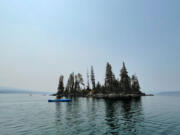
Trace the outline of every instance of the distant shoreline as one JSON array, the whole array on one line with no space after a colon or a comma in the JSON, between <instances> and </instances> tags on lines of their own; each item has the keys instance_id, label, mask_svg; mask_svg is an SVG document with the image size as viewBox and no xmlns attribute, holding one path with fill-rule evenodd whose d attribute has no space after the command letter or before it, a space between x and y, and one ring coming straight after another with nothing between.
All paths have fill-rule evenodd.
<instances>
[{"instance_id":1,"label":"distant shoreline","mask_svg":"<svg viewBox=\"0 0 180 135\"><path fill-rule=\"evenodd\" d=\"M1 88L0 90L0 94L48 94L49 95L53 93L54 92L50 92L38 91L33 91L27 90L15 89Z\"/></svg>"}]
</instances>

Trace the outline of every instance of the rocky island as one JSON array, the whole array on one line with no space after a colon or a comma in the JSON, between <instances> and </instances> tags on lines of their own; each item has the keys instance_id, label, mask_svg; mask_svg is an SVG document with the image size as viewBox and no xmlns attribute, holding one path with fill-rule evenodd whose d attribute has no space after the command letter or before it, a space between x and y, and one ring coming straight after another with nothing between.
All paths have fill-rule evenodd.
<instances>
[{"instance_id":1,"label":"rocky island","mask_svg":"<svg viewBox=\"0 0 180 135\"><path fill-rule=\"evenodd\" d=\"M53 96L57 96L57 98L60 98L64 96L67 97L71 96L82 97L104 98L117 99L127 98L131 98L143 96L146 96L146 94L142 92L141 92L139 83L138 79L136 75L132 75L132 77L129 76L124 62L121 70L120 71L120 79L116 78L113 72L112 73L112 68L111 64L107 63L106 65L105 78L104 84L100 84L100 82L96 83L95 78L95 76L93 66L91 66L91 71L90 76L87 69L87 82L85 86L83 78L80 73L76 74L74 74L74 72L70 74L65 88L64 85L64 77L62 74L59 79L58 90L56 94L53 94ZM90 81L91 83L91 88L90 85Z\"/></svg>"}]
</instances>

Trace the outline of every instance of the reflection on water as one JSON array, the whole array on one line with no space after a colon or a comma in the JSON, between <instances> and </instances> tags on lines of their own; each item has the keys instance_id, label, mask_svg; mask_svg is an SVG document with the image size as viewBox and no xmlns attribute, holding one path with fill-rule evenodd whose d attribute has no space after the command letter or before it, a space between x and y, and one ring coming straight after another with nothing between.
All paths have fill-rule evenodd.
<instances>
[{"instance_id":1,"label":"reflection on water","mask_svg":"<svg viewBox=\"0 0 180 135\"><path fill-rule=\"evenodd\" d=\"M119 101L105 100L106 106L106 117L107 125L109 128L109 129L106 134L111 134L116 135L121 134L121 132L129 134L136 134L137 132L137 131L136 127L143 123L143 115L141 102L141 98L137 98L135 99L121 100Z\"/></svg>"},{"instance_id":2,"label":"reflection on water","mask_svg":"<svg viewBox=\"0 0 180 135\"><path fill-rule=\"evenodd\" d=\"M105 109L106 113L106 117L105 120L107 121L107 125L109 128L110 130L106 133L109 134L109 132L115 135L118 134L118 130L117 130L119 127L120 126L118 121L119 121L117 116L118 116L116 111L115 108L115 104L117 104L113 101L109 101L107 100L105 101L106 105L106 111Z\"/></svg>"},{"instance_id":3,"label":"reflection on water","mask_svg":"<svg viewBox=\"0 0 180 135\"><path fill-rule=\"evenodd\" d=\"M153 135L179 135L180 131L180 116L179 118L180 110L180 97L176 96L164 96L144 97L137 99L116 101L112 101L100 99L84 98L73 98L73 101L70 103L47 103L48 99L53 97L37 95L30 96L20 95L15 95L5 94L0 96L0 134L5 135L23 135L27 134L34 135L74 135L78 134L83 135Z\"/></svg>"},{"instance_id":4,"label":"reflection on water","mask_svg":"<svg viewBox=\"0 0 180 135\"><path fill-rule=\"evenodd\" d=\"M134 99L128 100L123 100L117 101L113 100L105 100L101 99L101 100L89 98L74 98L72 103L56 103L55 121L56 125L56 133L59 134L69 134L67 133L73 134L71 133L77 134L81 133L82 134L95 134L99 133L104 134L110 134L114 135L123 134L134 134L138 133L138 131L137 127L139 126L143 126L143 111L142 109L141 98Z\"/></svg>"}]
</instances>

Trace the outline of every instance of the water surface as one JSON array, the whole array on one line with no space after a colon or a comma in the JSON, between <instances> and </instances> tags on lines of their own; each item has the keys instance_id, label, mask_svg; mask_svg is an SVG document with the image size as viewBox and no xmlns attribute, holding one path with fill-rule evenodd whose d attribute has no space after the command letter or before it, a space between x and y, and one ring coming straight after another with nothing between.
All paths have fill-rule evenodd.
<instances>
[{"instance_id":1,"label":"water surface","mask_svg":"<svg viewBox=\"0 0 180 135\"><path fill-rule=\"evenodd\" d=\"M165 96L143 97L138 99L128 100L112 101L100 99L84 98L73 98L73 101L70 103L48 103L47 100L54 97L45 96L41 95L33 95L31 96L23 94L20 95L16 94L0 94L0 134L3 135L69 135L73 135L77 134L84 135L180 135L180 96Z\"/></svg>"}]
</instances>

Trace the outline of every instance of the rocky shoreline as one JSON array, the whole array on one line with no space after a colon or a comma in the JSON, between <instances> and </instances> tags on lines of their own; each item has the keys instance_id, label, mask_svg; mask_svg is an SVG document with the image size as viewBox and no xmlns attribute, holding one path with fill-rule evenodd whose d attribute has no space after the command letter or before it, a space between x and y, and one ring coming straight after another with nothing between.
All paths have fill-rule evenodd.
<instances>
[{"instance_id":1,"label":"rocky shoreline","mask_svg":"<svg viewBox=\"0 0 180 135\"><path fill-rule=\"evenodd\" d=\"M132 94L115 94L111 93L113 94L96 94L91 96L94 98L101 98L116 99L130 98L134 98L144 96L154 96L152 94L148 94L148 95L144 93Z\"/></svg>"},{"instance_id":2,"label":"rocky shoreline","mask_svg":"<svg viewBox=\"0 0 180 135\"><path fill-rule=\"evenodd\" d=\"M155 96L152 94L138 93L131 94L123 93L119 94L115 93L105 94L100 93L96 94L90 94L86 95L78 94L74 94L66 95L64 94L58 97L90 97L100 99L120 99L131 98L135 98L143 96ZM53 94L50 96L57 96L57 94Z\"/></svg>"}]
</instances>

